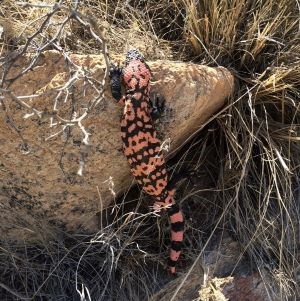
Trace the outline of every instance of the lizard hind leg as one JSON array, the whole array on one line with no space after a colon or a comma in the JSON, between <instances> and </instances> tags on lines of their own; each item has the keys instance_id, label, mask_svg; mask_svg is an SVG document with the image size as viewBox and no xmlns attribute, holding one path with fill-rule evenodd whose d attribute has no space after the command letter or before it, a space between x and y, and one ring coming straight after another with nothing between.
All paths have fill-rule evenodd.
<instances>
[{"instance_id":1,"label":"lizard hind leg","mask_svg":"<svg viewBox=\"0 0 300 301\"><path fill-rule=\"evenodd\" d=\"M151 92L150 97L150 104L151 110L150 112L152 120L155 121L160 117L165 107L165 99L163 96L156 92Z\"/></svg>"}]
</instances>

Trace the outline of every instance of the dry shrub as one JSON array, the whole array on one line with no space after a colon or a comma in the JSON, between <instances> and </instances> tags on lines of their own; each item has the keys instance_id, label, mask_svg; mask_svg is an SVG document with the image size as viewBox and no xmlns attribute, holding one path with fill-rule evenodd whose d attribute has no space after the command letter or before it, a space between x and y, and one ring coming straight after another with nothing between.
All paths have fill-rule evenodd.
<instances>
[{"instance_id":1,"label":"dry shrub","mask_svg":"<svg viewBox=\"0 0 300 301\"><path fill-rule=\"evenodd\" d=\"M163 40L157 38L153 30L148 30L150 26L143 12L135 8L129 4L124 4L123 1L117 1L115 5L106 1L100 1L87 0L79 2L79 10L82 15L91 22L96 30L104 32L106 37L109 41L109 45L112 50L110 53L113 58L117 58L121 56L126 52L128 48L138 46L145 55L152 58L159 58L163 59L172 57L170 46ZM51 0L43 1L42 6L22 6L11 0L4 0L0 7L0 24L4 29L4 36L5 46L10 46L9 49L18 48L26 42L26 38L33 34L45 19L46 14L52 10L46 5L52 6L55 1ZM66 24L59 40L60 45L67 51L86 54L91 53L95 54L99 53L99 46L86 29L80 24L73 20ZM53 16L41 35L35 41L41 43L47 38L53 37L58 27L72 8L74 1L66 0L60 1L65 7ZM31 3L39 3L32 0ZM37 49L32 49L33 53Z\"/></svg>"},{"instance_id":2,"label":"dry shrub","mask_svg":"<svg viewBox=\"0 0 300 301\"><path fill-rule=\"evenodd\" d=\"M222 204L224 216L236 238L259 269L267 266L274 277L276 284L270 290L273 296L280 295L282 301L294 295L299 288L296 283L296 270L299 263L299 149L299 98L300 94L299 19L299 1L203 1L183 1L189 13L185 25L187 38L198 60L214 65L221 64L231 68L236 75L237 81L236 91L229 104L216 119L219 127L221 143L224 147L220 151L219 187L221 191L218 196L218 205ZM282 277L277 277L278 270Z\"/></svg>"}]
</instances>

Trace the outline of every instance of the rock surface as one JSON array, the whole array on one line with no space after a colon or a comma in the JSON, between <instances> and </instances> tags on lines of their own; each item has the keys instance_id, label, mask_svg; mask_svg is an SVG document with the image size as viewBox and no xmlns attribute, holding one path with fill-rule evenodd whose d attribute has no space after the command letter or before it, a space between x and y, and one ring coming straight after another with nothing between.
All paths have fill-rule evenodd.
<instances>
[{"instance_id":1,"label":"rock surface","mask_svg":"<svg viewBox=\"0 0 300 301\"><path fill-rule=\"evenodd\" d=\"M38 60L36 66L14 82L10 89L16 96L44 94L40 97L25 98L26 102L39 111L44 111L40 119L29 111L23 108L15 102L6 94L5 102L9 113L28 145L25 149L20 138L5 120L5 114L1 110L0 127L1 157L0 166L0 215L1 221L0 234L11 239L26 239L41 235L40 229L45 227L49 230L53 224L64 230L80 232L97 230L97 214L111 204L114 197L122 192L134 182L121 149L119 118L122 109L115 104L106 85L104 100L81 122L89 134L89 145L82 144L82 133L78 127L72 127L71 132L66 131L48 139L62 128L54 126L50 127L51 112L56 100L59 113L65 116L70 113L67 109L67 104L74 102L73 112L82 113L86 105L93 97L94 90L83 80L76 83L75 87L69 90L68 95L57 96L60 88L66 86L70 79L70 72L64 59L57 51L47 51ZM170 156L216 112L225 104L225 100L233 88L233 78L229 71L222 67L215 68L178 62L164 61L148 62L153 74L153 90L164 96L166 109L157 128L162 141L170 141ZM71 61L89 71L92 76L100 81L104 74L104 63L101 56L83 55L71 55ZM18 60L11 71L11 77L29 64L29 57L24 57ZM77 174L82 165L82 176Z\"/></svg>"}]
</instances>

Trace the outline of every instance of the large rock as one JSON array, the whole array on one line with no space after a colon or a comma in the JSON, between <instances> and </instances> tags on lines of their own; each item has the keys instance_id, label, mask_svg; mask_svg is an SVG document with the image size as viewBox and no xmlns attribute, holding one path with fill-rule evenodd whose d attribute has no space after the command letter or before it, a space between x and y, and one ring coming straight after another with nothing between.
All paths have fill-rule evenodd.
<instances>
[{"instance_id":1,"label":"large rock","mask_svg":"<svg viewBox=\"0 0 300 301\"><path fill-rule=\"evenodd\" d=\"M41 118L29 115L31 111L23 108L11 99L9 94L5 94L6 98L7 111L28 144L28 149L24 147L20 138L7 122L5 114L1 110L0 129L1 157L0 172L1 189L0 196L0 234L13 239L18 238L26 239L34 234L38 235L39 228L53 224L69 231L95 231L97 227L97 214L111 203L114 197L121 193L134 182L121 149L119 118L122 109L116 105L107 86L104 100L81 122L90 134L88 147L82 143L82 133L78 127L73 126L69 136L65 133L47 139L62 128L49 126L57 89L65 85L70 77L69 69L62 55L53 51L48 51L41 56L35 67L17 80L10 88L15 95L29 95L43 93L43 96L24 100L38 110L44 112ZM166 98L166 111L158 127L159 134L163 140L171 141L171 153L173 153L215 113L225 104L225 100L233 88L233 76L224 67L212 68L188 63L165 61L149 62L153 75L153 89ZM66 104L63 96L59 99L57 107L60 115L70 119L71 113L68 108L73 100L73 109L80 115L94 93L91 85L79 79L75 88L69 90L70 94ZM91 72L92 77L101 81L104 74L104 63L101 56L89 55L71 55L73 62ZM16 63L10 72L11 77L27 65L30 57L22 57ZM82 176L78 175L78 170L84 161Z\"/></svg>"}]
</instances>

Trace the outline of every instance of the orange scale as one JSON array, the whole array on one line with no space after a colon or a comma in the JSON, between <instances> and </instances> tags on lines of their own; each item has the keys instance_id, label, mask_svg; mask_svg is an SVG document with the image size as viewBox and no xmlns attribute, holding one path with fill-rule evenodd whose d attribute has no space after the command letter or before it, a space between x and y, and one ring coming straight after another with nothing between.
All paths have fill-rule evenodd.
<instances>
[{"instance_id":1,"label":"orange scale","mask_svg":"<svg viewBox=\"0 0 300 301\"><path fill-rule=\"evenodd\" d=\"M137 121L137 126L142 127L143 127L143 123L141 121Z\"/></svg>"},{"instance_id":2,"label":"orange scale","mask_svg":"<svg viewBox=\"0 0 300 301\"><path fill-rule=\"evenodd\" d=\"M179 211L179 213L176 213L172 215L172 221L175 222L183 222L183 220L184 220L182 215Z\"/></svg>"},{"instance_id":3,"label":"orange scale","mask_svg":"<svg viewBox=\"0 0 300 301\"><path fill-rule=\"evenodd\" d=\"M128 127L128 132L131 133L136 127L135 123L134 125L133 123L132 125Z\"/></svg>"},{"instance_id":4,"label":"orange scale","mask_svg":"<svg viewBox=\"0 0 300 301\"><path fill-rule=\"evenodd\" d=\"M126 156L128 156L133 154L133 152L131 148L127 148L127 146L124 150L125 157Z\"/></svg>"},{"instance_id":5,"label":"orange scale","mask_svg":"<svg viewBox=\"0 0 300 301\"><path fill-rule=\"evenodd\" d=\"M133 95L133 97L137 100L141 99L142 97L142 93L140 92L135 92Z\"/></svg>"},{"instance_id":6,"label":"orange scale","mask_svg":"<svg viewBox=\"0 0 300 301\"><path fill-rule=\"evenodd\" d=\"M170 258L175 261L177 261L179 257L181 252L179 251L171 250L170 253Z\"/></svg>"}]
</instances>

